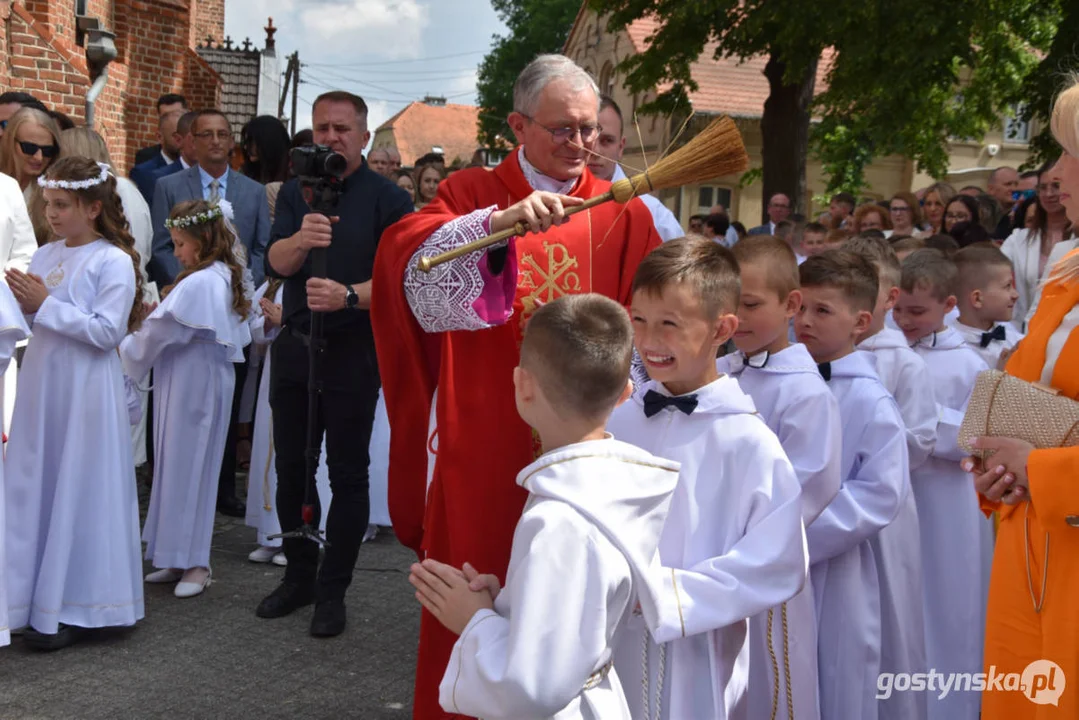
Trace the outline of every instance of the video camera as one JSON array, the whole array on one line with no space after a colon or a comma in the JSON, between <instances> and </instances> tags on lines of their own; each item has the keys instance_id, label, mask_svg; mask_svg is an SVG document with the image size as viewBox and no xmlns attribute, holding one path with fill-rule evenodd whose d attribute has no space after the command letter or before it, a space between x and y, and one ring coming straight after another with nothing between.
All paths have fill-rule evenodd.
<instances>
[{"instance_id":1,"label":"video camera","mask_svg":"<svg viewBox=\"0 0 1079 720\"><path fill-rule=\"evenodd\" d=\"M344 181L342 177L347 169L347 159L327 146L313 145L293 149L290 153L291 169L298 178L304 198L313 211L325 215L330 215L335 208L343 190Z\"/></svg>"}]
</instances>

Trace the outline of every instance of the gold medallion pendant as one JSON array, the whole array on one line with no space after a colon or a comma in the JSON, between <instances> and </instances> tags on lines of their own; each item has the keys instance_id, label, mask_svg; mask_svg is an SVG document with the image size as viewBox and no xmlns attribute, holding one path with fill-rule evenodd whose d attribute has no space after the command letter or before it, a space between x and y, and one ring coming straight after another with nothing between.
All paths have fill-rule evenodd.
<instances>
[{"instance_id":1,"label":"gold medallion pendant","mask_svg":"<svg viewBox=\"0 0 1079 720\"><path fill-rule=\"evenodd\" d=\"M65 275L61 262L58 266L48 273L45 279L46 286L50 288L56 288L62 281Z\"/></svg>"}]
</instances>

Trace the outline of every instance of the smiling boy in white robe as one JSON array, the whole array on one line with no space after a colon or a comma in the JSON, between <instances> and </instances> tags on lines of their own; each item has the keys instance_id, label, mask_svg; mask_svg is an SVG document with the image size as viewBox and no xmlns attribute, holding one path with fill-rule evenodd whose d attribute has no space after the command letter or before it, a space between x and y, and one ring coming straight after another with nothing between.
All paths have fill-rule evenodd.
<instances>
[{"instance_id":1,"label":"smiling boy in white robe","mask_svg":"<svg viewBox=\"0 0 1079 720\"><path fill-rule=\"evenodd\" d=\"M868 331L859 337L858 348L871 350L880 381L896 401L905 425L910 471L926 463L936 437L937 412L931 384L925 382L926 368L920 357L909 348L901 332L885 327L885 316L894 306L899 294L900 264L888 240L859 236L845 242L844 247L868 260L877 272L879 287L871 325ZM919 521L916 500L908 477L905 481L904 500L898 517L872 540L881 591L881 672L913 674L927 672L924 611L919 599L923 596ZM927 712L925 692L894 693L879 703L881 720L925 720Z\"/></svg>"},{"instance_id":2,"label":"smiling boy in white robe","mask_svg":"<svg viewBox=\"0 0 1079 720\"><path fill-rule=\"evenodd\" d=\"M788 244L771 236L751 236L735 245L732 251L740 267L741 291L734 342L739 351L719 359L717 371L730 373L751 398L770 429L774 431L794 468L801 487L803 524L810 525L833 499L840 488L841 446L842 432L837 401L821 377L816 364L804 346L790 343L787 330L801 303L797 259ZM819 719L816 618L811 582L785 604L750 619L749 718L798 718L804 720Z\"/></svg>"},{"instance_id":3,"label":"smiling boy in white robe","mask_svg":"<svg viewBox=\"0 0 1079 720\"><path fill-rule=\"evenodd\" d=\"M928 665L939 673L981 673L988 584L993 549L992 522L982 514L969 477L958 464L967 453L957 446L958 433L977 375L989 367L955 330L946 325L946 315L956 306L957 266L938 251L929 249L915 252L903 262L900 296L893 313L908 340L925 360L938 404L939 420L936 445L928 462L911 475L920 517ZM968 692L929 697L929 717L935 720L977 720L981 694Z\"/></svg>"},{"instance_id":4,"label":"smiling boy in white robe","mask_svg":"<svg viewBox=\"0 0 1079 720\"><path fill-rule=\"evenodd\" d=\"M655 250L641 262L634 279L631 309L636 347L652 380L614 413L607 428L619 438L681 464L679 479L659 548L664 569L659 624L648 637L642 622L630 624L618 640L614 665L628 688L633 718L748 718L749 618L791 599L805 584L807 565L799 481L777 438L758 415L752 400L731 376L718 376L715 353L735 333L740 285L737 264L729 250L706 239L676 239Z\"/></svg>"},{"instance_id":5,"label":"smiling boy in white robe","mask_svg":"<svg viewBox=\"0 0 1079 720\"><path fill-rule=\"evenodd\" d=\"M959 316L949 323L990 368L998 368L1002 355L1009 354L1024 336L1012 322L1014 309L1019 297L1014 280L1014 270L1011 260L997 247L989 243L978 243L961 249L952 259L958 270L956 293Z\"/></svg>"},{"instance_id":6,"label":"smiling boy in white robe","mask_svg":"<svg viewBox=\"0 0 1079 720\"><path fill-rule=\"evenodd\" d=\"M678 465L611 438L604 429L611 411L629 396L632 329L623 307L601 295L568 295L540 308L528 321L514 378L518 414L538 432L545 453L518 475L518 483L531 493L516 527L505 588L500 591L494 575L477 576L468 564L461 571L430 559L412 566L410 579L422 604L446 627L459 635L440 686L440 704L445 711L487 718L528 720L536 718L630 720L627 701L612 662L613 640L638 606L649 627L657 625L661 589L657 545L677 479Z\"/></svg>"},{"instance_id":7,"label":"smiling boy in white robe","mask_svg":"<svg viewBox=\"0 0 1079 720\"><path fill-rule=\"evenodd\" d=\"M843 426L841 490L825 511L807 528L812 580L818 618L818 664L822 718L873 720L879 717L876 689L881 660L881 590L873 539L897 517L909 488L907 452L902 420L895 402L878 380L870 354L854 350L855 339L871 325L879 286L875 267L860 255L836 248L810 258L799 267L803 304L794 322L799 340L806 345L838 401Z\"/></svg>"}]
</instances>

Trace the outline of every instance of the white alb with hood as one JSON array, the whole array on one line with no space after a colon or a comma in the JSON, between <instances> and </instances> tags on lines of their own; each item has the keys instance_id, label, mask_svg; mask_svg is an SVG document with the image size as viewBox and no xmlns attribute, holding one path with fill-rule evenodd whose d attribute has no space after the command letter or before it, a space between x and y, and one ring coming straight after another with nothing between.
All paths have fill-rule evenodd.
<instances>
[{"instance_id":1,"label":"white alb with hood","mask_svg":"<svg viewBox=\"0 0 1079 720\"><path fill-rule=\"evenodd\" d=\"M678 476L679 465L608 437L603 440L578 443L545 454L519 473L517 483L531 492L515 532L506 582L492 609L477 611L456 642L440 686L440 705L448 712L490 719L631 720L624 692L612 663L614 640L638 605L649 627L657 626L660 587L657 547Z\"/></svg>"},{"instance_id":2,"label":"white alb with hood","mask_svg":"<svg viewBox=\"0 0 1079 720\"><path fill-rule=\"evenodd\" d=\"M616 643L615 667L625 684L634 719L661 717L665 720L748 718L749 618L793 598L807 582L807 555L799 480L778 439L757 413L753 401L731 376L723 376L694 392L696 405L690 414L670 406L647 418L643 408L649 390L670 397L665 386L652 380L615 411L607 428L621 439L681 463L678 483L659 545L663 569L659 627L651 629L634 617Z\"/></svg>"}]
</instances>

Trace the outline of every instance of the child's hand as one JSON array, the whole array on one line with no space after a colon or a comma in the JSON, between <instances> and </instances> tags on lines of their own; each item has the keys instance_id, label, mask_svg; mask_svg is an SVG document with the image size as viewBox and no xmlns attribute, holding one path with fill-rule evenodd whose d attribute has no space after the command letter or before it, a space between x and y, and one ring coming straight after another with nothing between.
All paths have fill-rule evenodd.
<instances>
[{"instance_id":1,"label":"child's hand","mask_svg":"<svg viewBox=\"0 0 1079 720\"><path fill-rule=\"evenodd\" d=\"M32 314L37 312L44 301L48 296L48 291L43 281L39 276L22 272L14 268L6 271L6 277L9 287L19 304L24 314Z\"/></svg>"},{"instance_id":2,"label":"child's hand","mask_svg":"<svg viewBox=\"0 0 1079 720\"><path fill-rule=\"evenodd\" d=\"M430 559L412 565L409 581L416 589L416 599L440 622L449 630L459 635L479 609L493 609L493 601L488 593L471 591L469 583L460 571L448 565Z\"/></svg>"},{"instance_id":3,"label":"child's hand","mask_svg":"<svg viewBox=\"0 0 1079 720\"><path fill-rule=\"evenodd\" d=\"M277 327L281 327L282 317L282 305L274 303L265 297L260 300L260 305L264 318L265 323L264 327L268 330Z\"/></svg>"},{"instance_id":4,"label":"child's hand","mask_svg":"<svg viewBox=\"0 0 1079 720\"><path fill-rule=\"evenodd\" d=\"M497 576L490 574L479 574L471 564L466 562L463 566L463 572L464 576L469 582L469 589L477 593L486 589L492 600L496 600L501 588Z\"/></svg>"}]
</instances>

